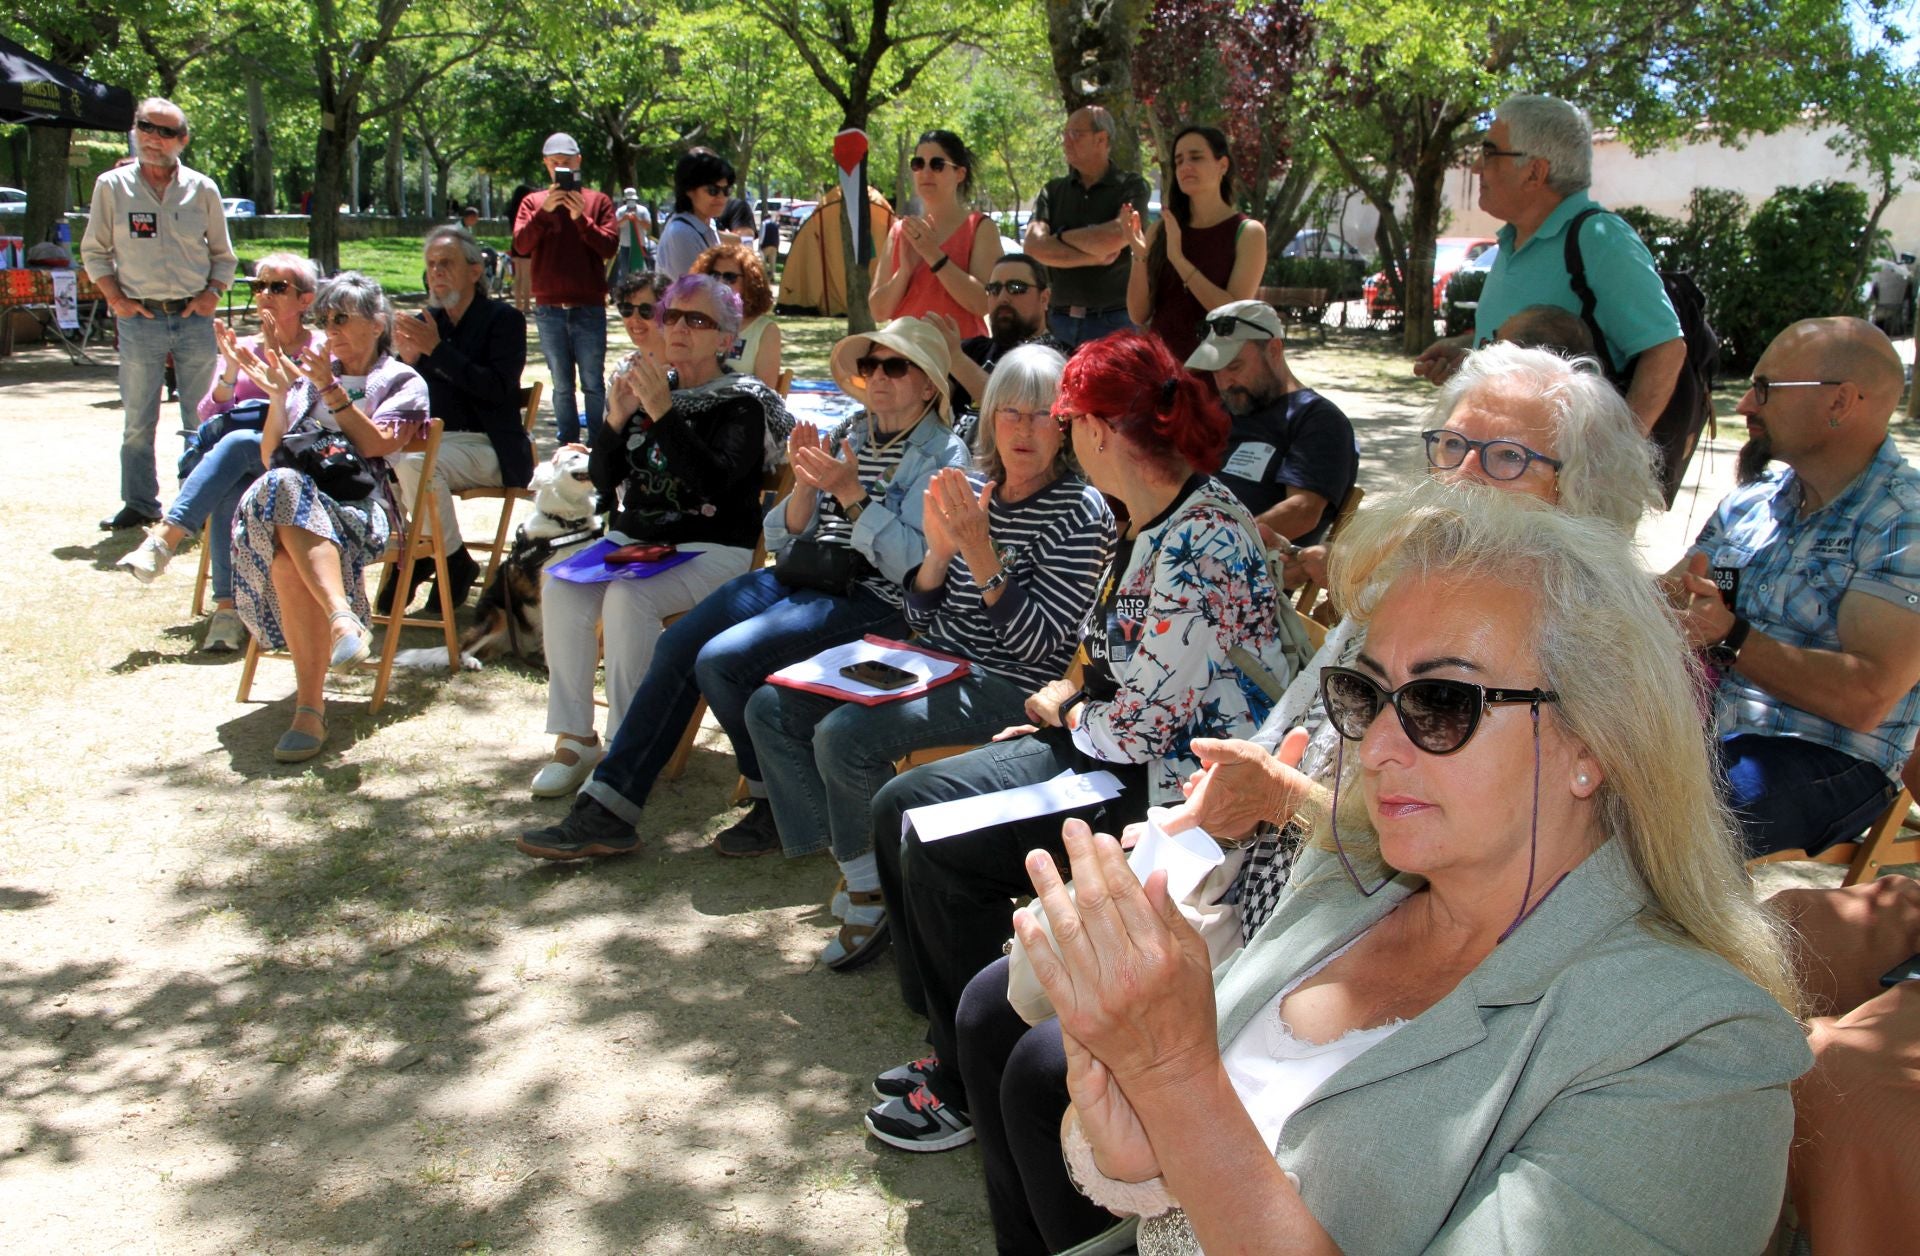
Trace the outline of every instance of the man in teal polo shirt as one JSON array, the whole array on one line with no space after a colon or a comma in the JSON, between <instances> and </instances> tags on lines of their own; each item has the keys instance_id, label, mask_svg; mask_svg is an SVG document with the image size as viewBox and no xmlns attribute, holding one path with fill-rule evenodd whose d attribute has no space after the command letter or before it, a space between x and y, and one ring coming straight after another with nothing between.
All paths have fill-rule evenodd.
<instances>
[{"instance_id":1,"label":"man in teal polo shirt","mask_svg":"<svg viewBox=\"0 0 1920 1256\"><path fill-rule=\"evenodd\" d=\"M1553 305L1579 316L1582 306L1566 266L1567 228L1578 215L1596 207L1590 195L1591 129L1585 113L1567 102L1544 96L1515 96L1499 106L1474 167L1480 181L1479 207L1508 223L1498 232L1499 252L1481 295L1473 333L1436 342L1415 361L1415 373L1437 384L1452 375L1468 348L1488 343L1504 319L1532 305ZM1687 356L1680 324L1649 252L1629 225L1612 213L1593 213L1580 224L1579 248L1587 280L1595 296L1594 315L1615 377L1632 374L1625 398L1647 434L1664 410Z\"/></svg>"}]
</instances>

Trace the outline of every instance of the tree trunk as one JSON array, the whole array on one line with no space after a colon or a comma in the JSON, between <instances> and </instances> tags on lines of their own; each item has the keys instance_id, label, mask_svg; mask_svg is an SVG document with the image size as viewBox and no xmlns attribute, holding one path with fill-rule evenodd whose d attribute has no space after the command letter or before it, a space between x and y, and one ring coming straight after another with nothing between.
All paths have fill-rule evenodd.
<instances>
[{"instance_id":1,"label":"tree trunk","mask_svg":"<svg viewBox=\"0 0 1920 1256\"><path fill-rule=\"evenodd\" d=\"M867 260L855 263L855 233L858 223L858 205L843 202L841 241L847 288L847 333L851 335L872 330L876 327L869 304L869 290L871 279L871 248ZM868 109L862 100L850 106L840 128L866 130ZM867 160L868 178L871 179L873 153L870 148Z\"/></svg>"},{"instance_id":2,"label":"tree trunk","mask_svg":"<svg viewBox=\"0 0 1920 1256\"><path fill-rule=\"evenodd\" d=\"M259 75L248 73L245 80L247 114L251 149L251 181L249 190L258 214L267 215L275 212L275 190L274 157L269 116Z\"/></svg>"},{"instance_id":3,"label":"tree trunk","mask_svg":"<svg viewBox=\"0 0 1920 1256\"><path fill-rule=\"evenodd\" d=\"M405 171L404 130L400 111L396 110L389 118L385 162L386 193L388 212L398 217L405 217L406 209L404 181Z\"/></svg>"},{"instance_id":4,"label":"tree trunk","mask_svg":"<svg viewBox=\"0 0 1920 1256\"><path fill-rule=\"evenodd\" d=\"M71 177L68 159L71 148L72 131L66 128L30 127L28 145L29 157L26 173L27 211L22 235L28 245L44 241L55 224L63 220L72 195L69 188Z\"/></svg>"},{"instance_id":5,"label":"tree trunk","mask_svg":"<svg viewBox=\"0 0 1920 1256\"><path fill-rule=\"evenodd\" d=\"M1412 174L1408 221L1408 259L1402 308L1405 312L1403 347L1408 354L1418 354L1435 341L1433 294L1436 242L1443 205L1444 180L1448 169L1445 146L1433 145L1423 152Z\"/></svg>"},{"instance_id":6,"label":"tree trunk","mask_svg":"<svg viewBox=\"0 0 1920 1256\"><path fill-rule=\"evenodd\" d=\"M1045 0L1049 40L1056 79L1067 113L1088 105L1100 104L1110 110L1118 127L1110 153L1111 161L1122 170L1140 170L1139 137L1144 117L1133 88L1131 65L1138 36L1153 8L1153 0Z\"/></svg>"},{"instance_id":7,"label":"tree trunk","mask_svg":"<svg viewBox=\"0 0 1920 1256\"><path fill-rule=\"evenodd\" d=\"M1845 290L1850 294L1858 294L1866 282L1867 273L1873 261L1872 252L1879 230L1878 225L1885 211L1901 189L1897 186L1883 183L1861 236L1854 263L1854 269ZM1852 310L1842 310L1835 313L1848 314L1857 312Z\"/></svg>"},{"instance_id":8,"label":"tree trunk","mask_svg":"<svg viewBox=\"0 0 1920 1256\"><path fill-rule=\"evenodd\" d=\"M331 275L339 269L339 206L342 200L344 175L353 141L351 133L323 128L319 132L316 148L313 199L309 230L309 253L321 266L324 274Z\"/></svg>"}]
</instances>

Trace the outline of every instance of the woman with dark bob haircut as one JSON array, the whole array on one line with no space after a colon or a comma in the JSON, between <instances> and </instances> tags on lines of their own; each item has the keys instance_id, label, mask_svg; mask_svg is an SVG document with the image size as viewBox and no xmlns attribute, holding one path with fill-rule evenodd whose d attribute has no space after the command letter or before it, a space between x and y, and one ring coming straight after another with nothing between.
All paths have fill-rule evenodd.
<instances>
[{"instance_id":1,"label":"woman with dark bob haircut","mask_svg":"<svg viewBox=\"0 0 1920 1256\"><path fill-rule=\"evenodd\" d=\"M1159 222L1143 231L1137 214L1129 208L1123 211L1130 228L1131 269L1127 297L1130 317L1159 336L1182 362L1199 346L1201 321L1210 309L1256 295L1267 261L1267 236L1261 223L1235 210L1233 203L1233 162L1225 135L1215 127L1188 125L1175 136L1171 149L1173 177L1167 181L1166 210Z\"/></svg>"},{"instance_id":2,"label":"woman with dark bob haircut","mask_svg":"<svg viewBox=\"0 0 1920 1256\"><path fill-rule=\"evenodd\" d=\"M1244 737L1257 727L1291 676L1279 617L1292 615L1270 575L1256 526L1245 506L1209 473L1220 467L1230 423L1204 383L1186 371L1158 339L1129 330L1083 345L1065 367L1054 412L1089 483L1121 507L1122 531L1081 642L1084 677L1042 685L1026 702L1026 719L986 747L905 773L881 789L872 808L873 837L905 1001L928 1016L933 1054L880 1075L875 1090L889 1097L866 1115L867 1130L905 1151L939 1151L973 1140L955 1042L955 1007L970 978L1002 953L1012 898L1026 891L1023 857L1037 847L1064 857L1059 814L989 827L954 841L924 842L901 818L915 807L1046 782L1065 772L1109 772L1122 786L1118 798L1066 812L1097 824L1122 825L1145 818L1148 807L1181 801L1181 781L1199 767L1188 747L1194 737Z\"/></svg>"},{"instance_id":3,"label":"woman with dark bob haircut","mask_svg":"<svg viewBox=\"0 0 1920 1256\"><path fill-rule=\"evenodd\" d=\"M690 272L699 254L721 242L712 221L722 215L737 176L731 163L710 149L698 146L684 154L676 164L674 209L662 226L659 241L658 273L670 282Z\"/></svg>"},{"instance_id":4,"label":"woman with dark bob haircut","mask_svg":"<svg viewBox=\"0 0 1920 1256\"><path fill-rule=\"evenodd\" d=\"M962 338L987 335L984 316L989 303L984 285L1002 251L998 229L986 215L969 207L975 158L960 137L950 131L935 129L921 134L909 163L915 192L923 205L921 215L899 217L889 235L889 241L875 265L869 299L875 318L943 316L957 322Z\"/></svg>"}]
</instances>

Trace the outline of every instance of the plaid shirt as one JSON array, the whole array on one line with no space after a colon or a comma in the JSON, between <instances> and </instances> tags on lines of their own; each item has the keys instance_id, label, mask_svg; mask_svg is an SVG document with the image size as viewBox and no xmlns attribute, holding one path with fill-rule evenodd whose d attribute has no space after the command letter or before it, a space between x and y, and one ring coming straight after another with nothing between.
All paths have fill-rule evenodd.
<instances>
[{"instance_id":1,"label":"plaid shirt","mask_svg":"<svg viewBox=\"0 0 1920 1256\"><path fill-rule=\"evenodd\" d=\"M1706 554L1723 589L1733 585L1736 611L1760 633L1795 647L1839 652L1838 613L1845 594L1866 594L1920 614L1920 471L1906 463L1888 438L1866 470L1829 503L1804 518L1799 515L1800 488L1792 470L1772 473L1726 497L1692 548ZM1909 691L1877 729L1863 734L1780 701L1735 671L1721 677L1715 697L1717 732L1722 739L1745 733L1806 739L1875 764L1896 780L1920 731L1920 685Z\"/></svg>"}]
</instances>

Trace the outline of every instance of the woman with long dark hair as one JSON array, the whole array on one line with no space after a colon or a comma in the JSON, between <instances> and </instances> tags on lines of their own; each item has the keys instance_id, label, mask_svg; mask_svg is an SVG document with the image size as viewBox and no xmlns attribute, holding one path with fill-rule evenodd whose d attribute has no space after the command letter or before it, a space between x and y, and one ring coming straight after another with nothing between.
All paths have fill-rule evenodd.
<instances>
[{"instance_id":1,"label":"woman with long dark hair","mask_svg":"<svg viewBox=\"0 0 1920 1256\"><path fill-rule=\"evenodd\" d=\"M974 156L954 132L935 129L920 135L910 165L915 191L922 203L923 213L897 219L875 268L868 301L876 319L939 314L954 319L963 338L988 334L984 318L989 303L984 285L1001 253L999 230L986 215L970 207Z\"/></svg>"},{"instance_id":2,"label":"woman with long dark hair","mask_svg":"<svg viewBox=\"0 0 1920 1256\"><path fill-rule=\"evenodd\" d=\"M1182 362L1199 346L1201 322L1208 311L1226 303L1255 297L1266 267L1267 241L1263 224L1235 210L1233 203L1233 163L1225 134L1210 126L1188 125L1175 136L1171 150L1173 176L1166 186L1165 211L1158 223L1144 230L1137 213L1129 208L1122 211L1129 228L1133 263L1128 286L1128 313L1136 323L1153 331Z\"/></svg>"}]
</instances>

